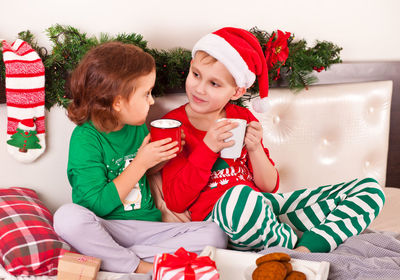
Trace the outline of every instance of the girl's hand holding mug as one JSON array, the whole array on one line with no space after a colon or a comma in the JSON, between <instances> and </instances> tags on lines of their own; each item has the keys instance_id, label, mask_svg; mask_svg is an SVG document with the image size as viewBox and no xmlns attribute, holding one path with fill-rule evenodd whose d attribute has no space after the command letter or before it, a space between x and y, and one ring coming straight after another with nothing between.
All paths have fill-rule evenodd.
<instances>
[{"instance_id":1,"label":"girl's hand holding mug","mask_svg":"<svg viewBox=\"0 0 400 280\"><path fill-rule=\"evenodd\" d=\"M146 169L146 170L162 162L176 157L177 153L180 149L177 141L174 141L170 138L166 138L158 141L150 142L150 133L144 139L138 151L137 155L135 159L141 163Z\"/></svg>"}]
</instances>

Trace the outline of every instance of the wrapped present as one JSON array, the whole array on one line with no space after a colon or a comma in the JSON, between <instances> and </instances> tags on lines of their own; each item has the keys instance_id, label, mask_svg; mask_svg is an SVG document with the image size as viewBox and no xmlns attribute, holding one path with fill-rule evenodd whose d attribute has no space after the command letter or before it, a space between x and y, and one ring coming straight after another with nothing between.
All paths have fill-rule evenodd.
<instances>
[{"instance_id":1,"label":"wrapped present","mask_svg":"<svg viewBox=\"0 0 400 280\"><path fill-rule=\"evenodd\" d=\"M198 257L196 253L186 251L185 249L181 247L173 254L169 254L165 253L156 255L154 260L153 273L154 280L167 280L171 279L176 280L201 280L205 279L214 280L219 280L219 274L216 268L215 262L207 256L202 256Z\"/></svg>"},{"instance_id":2,"label":"wrapped present","mask_svg":"<svg viewBox=\"0 0 400 280\"><path fill-rule=\"evenodd\" d=\"M68 252L63 255L59 260L58 269L57 280L95 280L98 272L100 268L101 260L97 258Z\"/></svg>"}]
</instances>

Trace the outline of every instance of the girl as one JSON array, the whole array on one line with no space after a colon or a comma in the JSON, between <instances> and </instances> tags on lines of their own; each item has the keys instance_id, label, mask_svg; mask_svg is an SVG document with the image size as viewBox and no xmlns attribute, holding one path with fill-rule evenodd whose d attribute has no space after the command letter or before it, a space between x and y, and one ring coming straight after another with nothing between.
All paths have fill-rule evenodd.
<instances>
[{"instance_id":1,"label":"girl","mask_svg":"<svg viewBox=\"0 0 400 280\"><path fill-rule=\"evenodd\" d=\"M176 223L161 223L161 212L156 208L148 184L146 173L158 171L168 160L176 156L178 151L177 142L171 142L170 138L149 143L148 131L145 122L150 106L154 103L151 93L156 77L154 58L142 50L132 45L115 42L109 42L94 48L87 53L71 76L70 89L73 99L68 109L68 116L77 126L71 135L67 173L72 189L73 203L61 206L54 215L54 226L57 233L81 253L102 259L102 270L125 273L137 272L146 273L152 269L152 260L155 254L163 252L173 252L181 245L190 251L200 252L206 245L225 247L227 241L225 235L215 224L208 222Z\"/></svg>"}]
</instances>

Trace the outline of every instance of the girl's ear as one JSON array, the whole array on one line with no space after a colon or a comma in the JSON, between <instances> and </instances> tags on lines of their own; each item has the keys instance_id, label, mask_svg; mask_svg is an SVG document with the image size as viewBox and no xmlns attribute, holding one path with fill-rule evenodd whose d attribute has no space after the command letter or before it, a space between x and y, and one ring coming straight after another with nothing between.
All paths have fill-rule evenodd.
<instances>
[{"instance_id":1,"label":"girl's ear","mask_svg":"<svg viewBox=\"0 0 400 280\"><path fill-rule=\"evenodd\" d=\"M235 91L235 93L231 98L231 100L237 100L243 96L246 92L246 88L242 87L237 87Z\"/></svg>"},{"instance_id":2,"label":"girl's ear","mask_svg":"<svg viewBox=\"0 0 400 280\"><path fill-rule=\"evenodd\" d=\"M115 97L113 102L112 107L114 111L119 112L121 111L121 101L122 97L119 95Z\"/></svg>"}]
</instances>

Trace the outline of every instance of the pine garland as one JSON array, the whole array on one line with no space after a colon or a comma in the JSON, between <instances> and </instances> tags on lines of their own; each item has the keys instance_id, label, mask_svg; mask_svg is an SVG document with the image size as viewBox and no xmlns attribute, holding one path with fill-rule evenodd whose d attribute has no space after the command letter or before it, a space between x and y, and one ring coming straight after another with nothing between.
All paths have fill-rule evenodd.
<instances>
[{"instance_id":1,"label":"pine garland","mask_svg":"<svg viewBox=\"0 0 400 280\"><path fill-rule=\"evenodd\" d=\"M186 77L189 69L191 57L191 53L189 50L181 48L175 48L170 50L158 50L154 49L150 50L150 54L155 58L156 64L156 69L157 73L156 82L153 92L153 96L159 96L167 92L172 90L183 89L185 82Z\"/></svg>"},{"instance_id":2,"label":"pine garland","mask_svg":"<svg viewBox=\"0 0 400 280\"><path fill-rule=\"evenodd\" d=\"M103 33L98 37L88 35L71 26L65 26L57 24L45 30L53 45L50 55L45 48L38 45L32 33L28 31L19 32L18 37L28 43L37 51L45 66L46 90L46 108L49 109L55 105L66 107L71 100L65 86L70 74L87 51L98 44L111 41L118 41L137 45L154 57L156 62L157 78L153 92L153 96L160 96L170 91L183 90L190 63L191 57L190 50L178 47L170 50L160 50L148 48L147 43L140 34L133 33L127 34L123 33L113 36ZM275 46L274 51L288 47L288 57L273 63L269 70L270 87L286 86L296 92L316 82L317 78L313 75L315 71L327 70L332 64L341 63L340 54L341 48L331 42L323 41L317 41L314 47L308 47L305 40L295 41L291 33L286 33L288 39L284 41L284 45ZM281 31L269 33L256 27L248 30L255 35L263 48L264 53L268 51L269 44L276 44ZM0 51L0 97L5 95L4 83L5 79L5 69L2 58L2 54ZM252 98L258 94L258 85L256 82L249 90L247 95L236 103L240 105L244 100Z\"/></svg>"}]
</instances>

